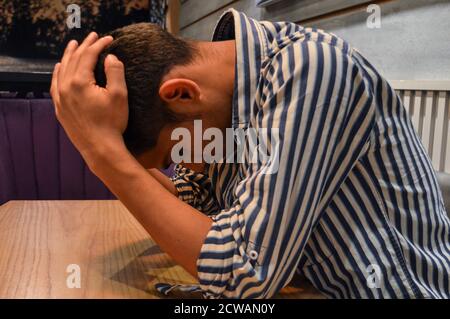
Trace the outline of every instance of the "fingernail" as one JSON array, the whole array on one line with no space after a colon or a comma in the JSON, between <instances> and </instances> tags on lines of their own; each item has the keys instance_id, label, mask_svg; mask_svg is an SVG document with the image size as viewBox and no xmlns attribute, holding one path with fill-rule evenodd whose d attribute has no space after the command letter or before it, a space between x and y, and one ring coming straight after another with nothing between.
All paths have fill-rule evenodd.
<instances>
[{"instance_id":1,"label":"fingernail","mask_svg":"<svg viewBox=\"0 0 450 319\"><path fill-rule=\"evenodd\" d=\"M118 60L116 56L112 54L108 54L107 59L108 59L112 62L114 62Z\"/></svg>"}]
</instances>

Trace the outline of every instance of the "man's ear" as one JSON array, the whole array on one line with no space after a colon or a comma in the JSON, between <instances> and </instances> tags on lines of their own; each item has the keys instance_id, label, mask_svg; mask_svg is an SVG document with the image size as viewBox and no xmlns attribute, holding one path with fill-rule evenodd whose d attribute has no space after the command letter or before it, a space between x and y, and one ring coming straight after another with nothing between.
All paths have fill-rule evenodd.
<instances>
[{"instance_id":1,"label":"man's ear","mask_svg":"<svg viewBox=\"0 0 450 319\"><path fill-rule=\"evenodd\" d=\"M198 85L194 81L187 79L180 79L171 79L166 81L160 86L159 93L160 98L170 106L175 108L190 103L195 103L199 101L200 97L200 89Z\"/></svg>"}]
</instances>

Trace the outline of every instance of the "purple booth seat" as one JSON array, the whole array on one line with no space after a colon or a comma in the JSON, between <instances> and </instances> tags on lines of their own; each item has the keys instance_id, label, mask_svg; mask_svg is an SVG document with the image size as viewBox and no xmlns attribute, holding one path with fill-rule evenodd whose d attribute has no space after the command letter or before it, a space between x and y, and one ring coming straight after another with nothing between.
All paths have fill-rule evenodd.
<instances>
[{"instance_id":1,"label":"purple booth seat","mask_svg":"<svg viewBox=\"0 0 450 319\"><path fill-rule=\"evenodd\" d=\"M92 174L78 152L74 147L57 121L54 112L52 103L50 99L0 99L0 205L10 200L41 199L113 199L114 197L111 193L96 176Z\"/></svg>"}]
</instances>

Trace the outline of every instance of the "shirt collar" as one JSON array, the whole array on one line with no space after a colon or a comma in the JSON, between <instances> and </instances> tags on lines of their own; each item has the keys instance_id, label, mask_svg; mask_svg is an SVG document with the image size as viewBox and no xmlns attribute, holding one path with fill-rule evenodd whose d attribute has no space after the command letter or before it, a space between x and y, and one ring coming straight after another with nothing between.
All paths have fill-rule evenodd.
<instances>
[{"instance_id":1,"label":"shirt collar","mask_svg":"<svg viewBox=\"0 0 450 319\"><path fill-rule=\"evenodd\" d=\"M244 14L233 9L229 9L223 13L215 28L212 41L236 40L236 71L233 98L232 113L232 128L247 128L255 101L255 97L260 79L260 75L261 65L267 54L267 39L266 32L263 26L257 21L248 17Z\"/></svg>"}]
</instances>

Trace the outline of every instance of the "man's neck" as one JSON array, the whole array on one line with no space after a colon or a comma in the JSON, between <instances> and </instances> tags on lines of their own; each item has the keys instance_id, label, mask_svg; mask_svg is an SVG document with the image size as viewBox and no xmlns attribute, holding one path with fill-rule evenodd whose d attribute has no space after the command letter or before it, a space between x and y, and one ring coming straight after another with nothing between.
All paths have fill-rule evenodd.
<instances>
[{"instance_id":1,"label":"man's neck","mask_svg":"<svg viewBox=\"0 0 450 319\"><path fill-rule=\"evenodd\" d=\"M233 94L235 77L236 53L235 40L229 40L231 41L209 42L201 42L195 43L199 53L199 57L208 67L203 70L205 73L205 79L208 79L209 84L217 84L216 87L222 87L223 91L228 93L231 99Z\"/></svg>"}]
</instances>

